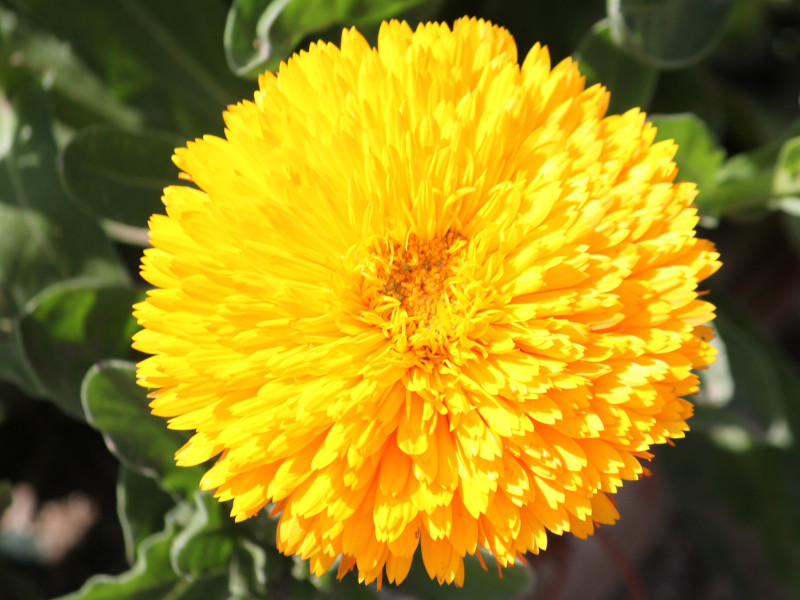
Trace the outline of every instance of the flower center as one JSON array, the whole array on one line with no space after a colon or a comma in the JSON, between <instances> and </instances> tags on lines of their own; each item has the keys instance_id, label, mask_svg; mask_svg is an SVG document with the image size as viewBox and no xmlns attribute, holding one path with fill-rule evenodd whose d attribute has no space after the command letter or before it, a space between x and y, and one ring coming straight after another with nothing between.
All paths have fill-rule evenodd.
<instances>
[{"instance_id":1,"label":"flower center","mask_svg":"<svg viewBox=\"0 0 800 600\"><path fill-rule=\"evenodd\" d=\"M426 242L420 240L416 234L410 234L403 244L386 240L375 257L373 287L375 293L371 306L386 322L385 331L396 343L397 349L403 351L409 347L428 356L439 353L458 325L459 318L453 319L459 301L453 293L453 282L454 269L461 261L466 240L456 232L448 231L443 235Z\"/></svg>"}]
</instances>

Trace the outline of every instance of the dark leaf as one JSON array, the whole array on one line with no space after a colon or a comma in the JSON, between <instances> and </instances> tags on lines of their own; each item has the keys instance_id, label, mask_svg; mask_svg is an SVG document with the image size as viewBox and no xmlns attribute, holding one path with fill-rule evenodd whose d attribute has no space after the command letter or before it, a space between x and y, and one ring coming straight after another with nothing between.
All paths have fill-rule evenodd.
<instances>
[{"instance_id":1,"label":"dark leaf","mask_svg":"<svg viewBox=\"0 0 800 600\"><path fill-rule=\"evenodd\" d=\"M695 424L702 426L717 442L732 450L744 450L756 445L764 444L779 447L789 447L800 430L800 377L777 349L760 334L747 316L720 298L713 298L718 310L715 325L726 349L724 358L729 364L729 372L732 379L732 392L727 402L718 403L706 402L700 404Z\"/></svg>"},{"instance_id":2,"label":"dark leaf","mask_svg":"<svg viewBox=\"0 0 800 600\"><path fill-rule=\"evenodd\" d=\"M239 75L253 77L267 70L275 71L305 37L335 26L353 26L362 27L375 24L422 4L423 0L234 0L227 18L224 38L226 55L230 68Z\"/></svg>"},{"instance_id":3,"label":"dark leaf","mask_svg":"<svg viewBox=\"0 0 800 600\"><path fill-rule=\"evenodd\" d=\"M607 21L603 21L595 25L579 46L574 57L579 63L580 72L587 77L587 86L599 83L605 86L611 93L609 108L609 114L619 114L637 106L646 111L652 97L658 75L658 70L621 49L612 42Z\"/></svg>"},{"instance_id":4,"label":"dark leaf","mask_svg":"<svg viewBox=\"0 0 800 600\"><path fill-rule=\"evenodd\" d=\"M83 418L80 396L81 383L88 369L96 362L109 358L135 359L137 354L131 347L131 337L138 327L131 313L131 305L144 297L144 293L127 287L87 284L78 280L51 286L31 301L19 321L18 329L23 351L41 386L50 398L54 399L63 410L78 418Z\"/></svg>"},{"instance_id":5,"label":"dark leaf","mask_svg":"<svg viewBox=\"0 0 800 600\"><path fill-rule=\"evenodd\" d=\"M55 164L56 150L51 131L51 120L45 94L26 72L17 69L0 70L0 78L5 80L7 92L0 97L0 378L14 383L32 395L41 396L46 395L39 385L21 348L16 319L31 299L46 287L64 280L79 278L112 284L124 284L129 279L101 228L78 209L63 192L59 182Z\"/></svg>"},{"instance_id":6,"label":"dark leaf","mask_svg":"<svg viewBox=\"0 0 800 600\"><path fill-rule=\"evenodd\" d=\"M50 117L44 94L30 83L12 95L0 98L0 287L0 317L18 314L30 299L49 285L68 279L79 278L95 279L109 284L126 283L128 279L102 229L74 205L61 189L56 168L56 151L50 128Z\"/></svg>"},{"instance_id":7,"label":"dark leaf","mask_svg":"<svg viewBox=\"0 0 800 600\"><path fill-rule=\"evenodd\" d=\"M685 67L703 58L715 47L724 30L734 0L607 0L607 12L612 35L618 44L636 53L655 66L661 68L676 68Z\"/></svg>"},{"instance_id":8,"label":"dark leaf","mask_svg":"<svg viewBox=\"0 0 800 600\"><path fill-rule=\"evenodd\" d=\"M688 536L718 573L725 573L739 593L735 598L796 598L800 589L800 514L796 509L800 500L800 478L796 467L800 458L796 447L785 449L759 445L732 450L697 432L691 432L673 448L659 456L660 466L668 471L670 484L676 489L672 495ZM791 592L780 591L785 584L791 586ZM750 569L741 566L751 564L759 567Z\"/></svg>"},{"instance_id":9,"label":"dark leaf","mask_svg":"<svg viewBox=\"0 0 800 600\"><path fill-rule=\"evenodd\" d=\"M138 112L122 103L104 84L75 54L70 45L43 31L37 30L26 20L6 9L0 9L0 54L9 62L34 74L38 80L44 82L53 100L55 112L61 120L71 125L78 126L100 122L113 123L122 127L135 128L140 126L142 118Z\"/></svg>"},{"instance_id":10,"label":"dark leaf","mask_svg":"<svg viewBox=\"0 0 800 600\"><path fill-rule=\"evenodd\" d=\"M194 496L195 511L186 526L175 538L171 551L171 558L174 569L183 576L199 577L205 574L227 570L238 532L231 527L232 523L222 505L210 495L197 490Z\"/></svg>"},{"instance_id":11,"label":"dark leaf","mask_svg":"<svg viewBox=\"0 0 800 600\"><path fill-rule=\"evenodd\" d=\"M81 393L83 406L90 424L102 433L108 447L123 464L139 473L156 479L164 489L181 497L190 498L198 488L200 478L203 472L202 467L179 467L175 465L174 454L189 438L189 433L167 429L165 420L152 415L148 407L147 391L136 384L135 364L122 361L107 361L91 367L84 380Z\"/></svg>"},{"instance_id":12,"label":"dark leaf","mask_svg":"<svg viewBox=\"0 0 800 600\"><path fill-rule=\"evenodd\" d=\"M11 382L29 395L35 397L46 397L46 393L42 388L40 383L36 378L20 344L16 319L9 317L0 317L0 380Z\"/></svg>"},{"instance_id":13,"label":"dark leaf","mask_svg":"<svg viewBox=\"0 0 800 600\"><path fill-rule=\"evenodd\" d=\"M67 3L48 0L11 0L14 6L60 38L68 42L85 63L110 85L116 97L144 112L149 125L179 132L189 137L222 132L221 114L226 106L252 94L252 86L236 79L227 68L221 44L225 15L224 3L208 0L109 0L101 2L77 0Z\"/></svg>"},{"instance_id":14,"label":"dark leaf","mask_svg":"<svg viewBox=\"0 0 800 600\"><path fill-rule=\"evenodd\" d=\"M165 525L165 516L175 505L174 499L162 489L156 481L152 478L144 476L131 469L121 466L117 488L117 510L125 542L126 555L132 563L141 543L151 535L164 529Z\"/></svg>"},{"instance_id":15,"label":"dark leaf","mask_svg":"<svg viewBox=\"0 0 800 600\"><path fill-rule=\"evenodd\" d=\"M230 594L237 598L261 598L267 595L267 555L263 547L242 539L237 542L233 549L231 559L229 576Z\"/></svg>"},{"instance_id":16,"label":"dark leaf","mask_svg":"<svg viewBox=\"0 0 800 600\"><path fill-rule=\"evenodd\" d=\"M121 225L141 230L142 243L147 244L146 230L148 218L154 213L163 212L164 207L160 199L164 187L178 182L177 175L178 171L171 159L175 147L182 144L180 138L154 132L133 133L109 127L86 128L74 136L62 153L60 163L61 171L65 186L75 201L97 218L112 225ZM112 226L108 231L113 234L115 230Z\"/></svg>"},{"instance_id":17,"label":"dark leaf","mask_svg":"<svg viewBox=\"0 0 800 600\"><path fill-rule=\"evenodd\" d=\"M429 577L423 564L420 554L417 553L408 576L399 587L400 591L418 598L436 598L440 600L478 599L485 600L505 600L511 598L519 598L533 589L533 580L531 572L525 565L519 565L503 569L502 579L496 569L490 568L494 560L487 552L483 558L490 570L484 570L476 556L470 554L464 558L465 575L464 586L460 588L450 585L440 585L436 580Z\"/></svg>"},{"instance_id":18,"label":"dark leaf","mask_svg":"<svg viewBox=\"0 0 800 600\"><path fill-rule=\"evenodd\" d=\"M223 600L228 599L227 586L227 575L213 574L192 581L175 573L170 562L170 549L175 537L175 525L170 525L165 531L154 534L143 542L136 562L130 570L118 576L97 575L88 580L78 592L62 598L62 600L120 600L124 599L139 600Z\"/></svg>"}]
</instances>

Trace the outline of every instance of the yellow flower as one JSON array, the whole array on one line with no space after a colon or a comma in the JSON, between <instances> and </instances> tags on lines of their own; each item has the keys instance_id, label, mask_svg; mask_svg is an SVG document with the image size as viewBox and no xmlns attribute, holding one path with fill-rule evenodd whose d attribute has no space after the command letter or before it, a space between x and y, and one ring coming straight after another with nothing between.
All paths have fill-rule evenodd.
<instances>
[{"instance_id":1,"label":"yellow flower","mask_svg":"<svg viewBox=\"0 0 800 600\"><path fill-rule=\"evenodd\" d=\"M684 435L698 381L692 371L714 360L708 326L714 307L698 298L696 286L720 266L712 244L696 238L695 185L675 182L674 143L653 143L655 131L638 109L607 118L608 91L597 85L584 90L584 79L569 59L552 68L546 47L535 45L520 67L514 42L507 30L466 17L453 25L383 23L375 50L353 29L343 31L340 47L319 42L261 78L254 99L228 108L225 139L207 136L176 151L175 163L197 187L171 186L164 191L168 216L153 215L141 275L156 287L135 312L142 326L134 347L153 355L139 364L140 385L153 389L151 409L176 429L197 431L177 455L179 465L195 465L221 454L200 484L231 505L237 522L268 506L281 515L276 537L280 551L305 557L318 575L338 561L340 575L356 566L361 581L403 581L418 547L430 577L462 584L464 556L484 547L505 567L546 546L546 531L584 536L619 517L608 494L643 474L650 447Z\"/></svg>"}]
</instances>

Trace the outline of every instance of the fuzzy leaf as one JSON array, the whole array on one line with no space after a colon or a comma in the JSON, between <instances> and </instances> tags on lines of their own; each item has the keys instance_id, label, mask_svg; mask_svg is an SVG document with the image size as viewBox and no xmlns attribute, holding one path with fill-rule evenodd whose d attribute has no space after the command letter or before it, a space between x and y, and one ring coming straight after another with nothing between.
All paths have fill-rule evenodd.
<instances>
[{"instance_id":1,"label":"fuzzy leaf","mask_svg":"<svg viewBox=\"0 0 800 600\"><path fill-rule=\"evenodd\" d=\"M235 0L227 16L224 39L226 55L230 68L239 75L253 77L267 70L273 71L277 69L281 61L286 59L302 40L307 36L335 26L356 26L360 28L378 23L421 4L423 0Z\"/></svg>"},{"instance_id":2,"label":"fuzzy leaf","mask_svg":"<svg viewBox=\"0 0 800 600\"><path fill-rule=\"evenodd\" d=\"M652 66L636 58L613 43L607 21L598 22L582 41L574 56L578 62L581 73L587 77L587 87L597 83L604 85L611 93L609 108L609 114L619 114L637 106L646 111L652 97L658 76L658 71Z\"/></svg>"},{"instance_id":3,"label":"fuzzy leaf","mask_svg":"<svg viewBox=\"0 0 800 600\"><path fill-rule=\"evenodd\" d=\"M223 124L221 114L227 105L252 94L252 86L236 79L227 68L220 43L226 8L221 2L186 0L126 0L54 2L50 0L9 0L13 7L70 44L76 55L108 84L116 97L139 110L151 126L179 132L188 137L221 132Z\"/></svg>"},{"instance_id":4,"label":"fuzzy leaf","mask_svg":"<svg viewBox=\"0 0 800 600\"><path fill-rule=\"evenodd\" d=\"M773 184L773 191L775 195L782 196L796 196L800 195L800 137L793 137L786 141L781 147L775 168L775 174Z\"/></svg>"},{"instance_id":5,"label":"fuzzy leaf","mask_svg":"<svg viewBox=\"0 0 800 600\"><path fill-rule=\"evenodd\" d=\"M9 62L12 58L15 64L34 75L36 79L46 83L46 88L54 103L54 111L60 120L77 127L100 122L113 123L122 127L135 128L141 125L142 118L138 111L126 105L117 98L97 75L88 68L75 53L70 45L46 32L36 28L18 15L4 8L0 8L0 52Z\"/></svg>"},{"instance_id":6,"label":"fuzzy leaf","mask_svg":"<svg viewBox=\"0 0 800 600\"><path fill-rule=\"evenodd\" d=\"M733 5L733 0L607 0L607 11L612 35L617 43L634 52L655 66L661 68L682 68L700 60L715 47L725 28L728 16Z\"/></svg>"},{"instance_id":7,"label":"fuzzy leaf","mask_svg":"<svg viewBox=\"0 0 800 600\"><path fill-rule=\"evenodd\" d=\"M29 301L46 287L64 280L78 278L111 284L127 284L128 277L101 228L78 209L62 191L56 169L56 150L51 131L51 118L45 94L25 71L10 69L0 72L8 90L0 98L0 378L13 382L30 393L40 396L45 394L39 387L21 350L16 320Z\"/></svg>"},{"instance_id":8,"label":"fuzzy leaf","mask_svg":"<svg viewBox=\"0 0 800 600\"><path fill-rule=\"evenodd\" d=\"M230 591L231 595L237 598L257 598L264 597L267 593L267 555L264 549L260 546L243 539L234 546L231 557L229 579Z\"/></svg>"},{"instance_id":9,"label":"fuzzy leaf","mask_svg":"<svg viewBox=\"0 0 800 600\"><path fill-rule=\"evenodd\" d=\"M195 511L187 525L174 540L171 552L172 564L176 571L186 576L196 577L228 568L237 534L230 526L232 522L219 502L209 495L198 490L194 496Z\"/></svg>"},{"instance_id":10,"label":"fuzzy leaf","mask_svg":"<svg viewBox=\"0 0 800 600\"><path fill-rule=\"evenodd\" d=\"M117 511L125 542L126 555L129 561L133 562L140 544L151 535L164 529L166 515L175 505L174 499L162 489L154 479L140 474L134 470L121 466L117 488Z\"/></svg>"},{"instance_id":11,"label":"fuzzy leaf","mask_svg":"<svg viewBox=\"0 0 800 600\"><path fill-rule=\"evenodd\" d=\"M142 545L136 562L130 570L118 576L97 575L89 579L79 591L64 597L60 600L117 600L124 599L147 600L227 600L227 576L223 574L210 575L192 581L175 573L170 562L170 550L176 534L175 527L171 526L164 531L150 536Z\"/></svg>"},{"instance_id":12,"label":"fuzzy leaf","mask_svg":"<svg viewBox=\"0 0 800 600\"><path fill-rule=\"evenodd\" d=\"M131 313L131 305L143 297L144 293L127 287L98 285L74 280L52 286L33 299L20 319L18 329L23 350L42 388L63 410L78 418L84 418L80 397L81 384L88 369L98 361L111 358L134 359L139 355L131 348L130 339L138 327Z\"/></svg>"},{"instance_id":13,"label":"fuzzy leaf","mask_svg":"<svg viewBox=\"0 0 800 600\"><path fill-rule=\"evenodd\" d=\"M202 467L185 468L176 466L173 455L189 437L188 432L169 430L163 419L150 414L146 390L136 384L135 364L123 361L106 361L91 368L85 377L81 392L83 406L90 424L102 433L108 447L123 464L139 473L156 479L165 490L184 498L191 497L198 488L200 478L203 472Z\"/></svg>"},{"instance_id":14,"label":"fuzzy leaf","mask_svg":"<svg viewBox=\"0 0 800 600\"><path fill-rule=\"evenodd\" d=\"M63 181L72 198L94 216L110 225L109 233L125 229L112 227L118 225L140 229L141 245L147 244L146 228L149 217L154 213L163 212L164 208L160 200L164 186L177 183L177 168L172 164L171 157L176 146L182 145L181 139L166 134L154 132L131 133L124 130L101 126L83 130L73 137L62 153L60 163Z\"/></svg>"}]
</instances>

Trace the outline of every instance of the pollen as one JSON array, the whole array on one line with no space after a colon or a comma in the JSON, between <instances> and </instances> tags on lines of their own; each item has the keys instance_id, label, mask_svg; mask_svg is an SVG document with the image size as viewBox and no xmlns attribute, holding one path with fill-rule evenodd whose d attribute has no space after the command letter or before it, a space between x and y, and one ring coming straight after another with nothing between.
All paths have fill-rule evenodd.
<instances>
[{"instance_id":1,"label":"pollen","mask_svg":"<svg viewBox=\"0 0 800 600\"><path fill-rule=\"evenodd\" d=\"M409 336L419 329L428 329L435 333L443 333L443 324L440 318L441 309L457 302L452 293L454 268L460 263L465 240L455 232L449 230L444 235L423 243L416 234L410 234L403 244L388 242L388 254L377 265L376 276L381 285L380 293L394 305L394 317L401 317Z\"/></svg>"}]
</instances>

